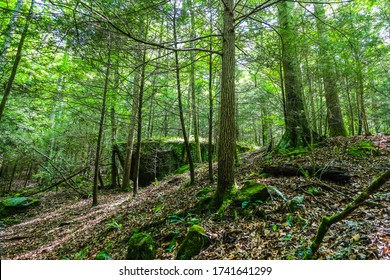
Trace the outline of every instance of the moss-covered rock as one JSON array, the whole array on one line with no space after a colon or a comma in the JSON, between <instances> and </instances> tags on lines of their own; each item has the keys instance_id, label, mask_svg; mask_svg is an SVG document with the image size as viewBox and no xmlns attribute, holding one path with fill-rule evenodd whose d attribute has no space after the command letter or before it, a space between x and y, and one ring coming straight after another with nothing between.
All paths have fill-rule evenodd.
<instances>
[{"instance_id":1,"label":"moss-covered rock","mask_svg":"<svg viewBox=\"0 0 390 280\"><path fill-rule=\"evenodd\" d=\"M135 233L130 239L128 243L128 248L126 258L128 260L151 260L155 259L156 252L155 245L153 239L149 234L145 233Z\"/></svg>"},{"instance_id":2,"label":"moss-covered rock","mask_svg":"<svg viewBox=\"0 0 390 280\"><path fill-rule=\"evenodd\" d=\"M16 213L22 212L28 209L28 207L38 204L39 204L39 200L28 197L10 197L12 198L7 198L1 201L0 206L0 218L3 218L12 215Z\"/></svg>"},{"instance_id":3,"label":"moss-covered rock","mask_svg":"<svg viewBox=\"0 0 390 280\"><path fill-rule=\"evenodd\" d=\"M188 233L183 241L179 246L176 258L178 260L189 260L193 257L199 254L203 248L207 247L209 244L209 240L205 232L203 227L198 225L193 225L188 229Z\"/></svg>"},{"instance_id":4,"label":"moss-covered rock","mask_svg":"<svg viewBox=\"0 0 390 280\"><path fill-rule=\"evenodd\" d=\"M242 188L238 190L236 197L234 199L235 202L240 203L251 200L252 201L258 201L256 200L266 201L270 196L270 195L266 186L261 184L254 180L249 180L244 183L244 185Z\"/></svg>"}]
</instances>

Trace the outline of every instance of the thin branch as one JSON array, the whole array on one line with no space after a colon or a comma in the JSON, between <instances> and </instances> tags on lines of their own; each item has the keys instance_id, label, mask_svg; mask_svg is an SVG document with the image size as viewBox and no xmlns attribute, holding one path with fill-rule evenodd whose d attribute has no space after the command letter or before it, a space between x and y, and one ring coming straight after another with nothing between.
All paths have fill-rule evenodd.
<instances>
[{"instance_id":1,"label":"thin branch","mask_svg":"<svg viewBox=\"0 0 390 280\"><path fill-rule=\"evenodd\" d=\"M240 25L241 23L242 22L249 17L258 12L274 5L280 2L285 1L283 0L276 0L272 2L271 1L273 0L268 0L254 8L248 13L241 16L236 19L237 23L236 22L236 26Z\"/></svg>"},{"instance_id":2,"label":"thin branch","mask_svg":"<svg viewBox=\"0 0 390 280\"><path fill-rule=\"evenodd\" d=\"M111 21L107 16L96 10L84 3L82 3L83 6L87 8L116 30L122 34L139 43L151 46L157 47L162 49L166 49L172 51L181 51L179 52L188 51L197 51L211 53L219 55L222 55L222 53L215 51L207 49L197 48L176 48L165 45L158 43L152 42L139 38L128 32L127 32Z\"/></svg>"}]
</instances>

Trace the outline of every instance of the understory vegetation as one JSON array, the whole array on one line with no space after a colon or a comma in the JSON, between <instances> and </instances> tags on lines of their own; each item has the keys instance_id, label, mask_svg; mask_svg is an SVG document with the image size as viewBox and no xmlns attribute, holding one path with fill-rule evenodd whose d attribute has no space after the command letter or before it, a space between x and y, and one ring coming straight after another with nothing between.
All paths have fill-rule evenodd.
<instances>
[{"instance_id":1,"label":"understory vegetation","mask_svg":"<svg viewBox=\"0 0 390 280\"><path fill-rule=\"evenodd\" d=\"M200 246L186 259L302 259L309 248L323 216L331 216L341 211L389 164L388 157L390 138L385 135L371 137L333 138L320 146L303 152L267 152L263 150L241 154L241 162L236 174L238 191L254 186L264 186L268 194L263 200L244 191L243 196L225 207L223 213L199 211L199 202L213 194L216 185L210 185L207 176L207 164L197 166L197 185L187 186L189 172L168 175L164 180L141 189L137 196L113 190L102 190L100 205L90 208L91 198L81 199L77 193L64 184L55 189L30 196L41 202L23 212L2 219L2 259L128 259L129 242L135 236L151 248L152 259L185 259L184 248L193 248L184 240L193 227L201 232ZM389 184L374 194L351 215L330 228L315 258L320 259L389 259L389 221L387 217L390 205ZM335 162L352 177L348 183L338 183L302 174L298 176L274 176L263 172L266 166L294 165L298 166L315 165L333 166ZM364 157L350 154L350 149L368 144L376 151ZM36 187L12 191L9 195L16 197L20 195L27 196L36 191Z\"/></svg>"}]
</instances>

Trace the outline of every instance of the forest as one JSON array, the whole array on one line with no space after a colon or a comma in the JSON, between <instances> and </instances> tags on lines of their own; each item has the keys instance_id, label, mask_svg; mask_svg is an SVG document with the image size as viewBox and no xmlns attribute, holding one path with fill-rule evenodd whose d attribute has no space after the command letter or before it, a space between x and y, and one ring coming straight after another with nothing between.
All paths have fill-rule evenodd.
<instances>
[{"instance_id":1,"label":"forest","mask_svg":"<svg viewBox=\"0 0 390 280\"><path fill-rule=\"evenodd\" d=\"M0 255L2 260L265 260L390 260L390 255L390 113L390 55L390 5L384 0L51 0L0 0Z\"/></svg>"}]
</instances>

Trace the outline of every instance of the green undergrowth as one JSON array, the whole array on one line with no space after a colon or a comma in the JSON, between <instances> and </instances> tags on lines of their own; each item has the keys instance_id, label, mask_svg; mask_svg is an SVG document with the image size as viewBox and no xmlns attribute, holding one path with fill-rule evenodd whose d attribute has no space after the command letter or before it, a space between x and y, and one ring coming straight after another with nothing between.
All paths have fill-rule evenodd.
<instances>
[{"instance_id":1,"label":"green undergrowth","mask_svg":"<svg viewBox=\"0 0 390 280\"><path fill-rule=\"evenodd\" d=\"M379 154L378 150L371 142L363 141L356 144L349 148L348 147L347 153L352 156L357 157L364 157L372 155L376 155L375 156Z\"/></svg>"}]
</instances>

